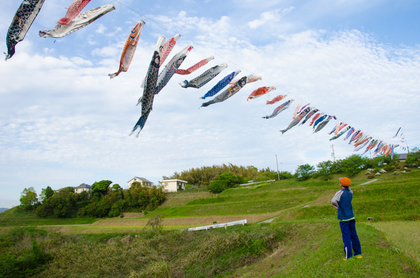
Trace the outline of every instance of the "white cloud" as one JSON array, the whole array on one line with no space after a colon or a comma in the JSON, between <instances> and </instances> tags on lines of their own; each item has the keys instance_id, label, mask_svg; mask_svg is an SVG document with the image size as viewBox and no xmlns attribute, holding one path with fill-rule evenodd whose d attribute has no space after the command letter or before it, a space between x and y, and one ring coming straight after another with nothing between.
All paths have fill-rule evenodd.
<instances>
[{"instance_id":1,"label":"white cloud","mask_svg":"<svg viewBox=\"0 0 420 278\"><path fill-rule=\"evenodd\" d=\"M331 122L323 131L316 134L307 126L296 126L281 136L279 130L289 125L296 103L309 103L378 138L389 140L401 125L407 138L412 145L420 144L420 134L417 130L420 81L420 48L384 46L365 33L357 30L326 31L307 28L298 32L281 32L277 27L292 23L277 20L286 9L279 6L277 10L260 16L254 23L255 29L250 31L247 21L238 23L238 19L223 13L213 17L191 16L189 11L164 14L155 18L172 29L168 30L152 22L147 23L129 71L110 81L108 74L117 70L121 51L127 34L118 31L131 28L132 23L118 30L111 16L100 24L118 33L117 37L101 36L96 33L69 37L51 46L51 42L34 38L35 30L19 45L17 53L11 60L0 64L0 164L3 173L0 181L0 199L10 198L17 200L24 187L35 186L37 192L49 185L54 188L109 179L122 185L134 175L140 175L156 182L163 176L194 167L226 163L275 168L275 153L279 156L280 170L294 170L298 164L311 163L331 159L330 145L334 144L336 157L344 158L353 152L353 148L340 139L330 142L328 134L335 122ZM168 38L178 32L182 35L172 54L193 41L194 48L181 67L186 68L206 57L214 55L215 59L205 67L188 76L175 75L165 88L155 97L153 109L139 138L127 136L140 115L140 108L134 105L142 92L140 84L146 73L156 39L163 32ZM237 68L242 70L240 77L252 73L262 76L262 80L248 85L227 101L199 109L202 101L200 97L223 77ZM182 80L194 78L208 67L226 62L230 66L202 89L183 89L177 84ZM293 106L273 119L265 120L260 117L270 114L275 107L265 105L265 101L279 94L287 94L296 100ZM247 102L246 97L259 86L275 85L277 89L266 96ZM270 34L270 40L260 40L256 34L263 34ZM36 53L39 44L41 54Z\"/></svg>"},{"instance_id":2,"label":"white cloud","mask_svg":"<svg viewBox=\"0 0 420 278\"><path fill-rule=\"evenodd\" d=\"M97 24L97 28L95 32L100 34L104 34L107 29L103 24Z\"/></svg>"},{"instance_id":3,"label":"white cloud","mask_svg":"<svg viewBox=\"0 0 420 278\"><path fill-rule=\"evenodd\" d=\"M112 46L107 46L105 47L99 48L95 48L91 53L92 55L104 57L111 57L117 55L119 51L118 49Z\"/></svg>"},{"instance_id":4,"label":"white cloud","mask_svg":"<svg viewBox=\"0 0 420 278\"><path fill-rule=\"evenodd\" d=\"M289 13L295 8L293 7L289 7L280 11L280 9L276 9L272 11L265 12L260 15L260 19L257 19L250 22L248 22L248 26L252 29L255 29L260 27L268 23L268 24L273 23L279 22L282 17L288 13Z\"/></svg>"}]
</instances>

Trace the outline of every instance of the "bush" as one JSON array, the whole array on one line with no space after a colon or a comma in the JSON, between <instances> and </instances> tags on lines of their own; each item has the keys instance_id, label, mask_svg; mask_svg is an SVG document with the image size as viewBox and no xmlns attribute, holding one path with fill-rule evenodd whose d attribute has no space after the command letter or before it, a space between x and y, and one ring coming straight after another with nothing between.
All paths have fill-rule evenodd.
<instances>
[{"instance_id":1,"label":"bush","mask_svg":"<svg viewBox=\"0 0 420 278\"><path fill-rule=\"evenodd\" d=\"M221 180L215 180L211 182L209 186L209 190L213 193L220 193L228 188L226 182Z\"/></svg>"},{"instance_id":2,"label":"bush","mask_svg":"<svg viewBox=\"0 0 420 278\"><path fill-rule=\"evenodd\" d=\"M234 174L230 172L227 172L217 176L216 180L220 180L225 182L226 186L229 188L231 188L238 184L240 184L241 180Z\"/></svg>"},{"instance_id":3,"label":"bush","mask_svg":"<svg viewBox=\"0 0 420 278\"><path fill-rule=\"evenodd\" d=\"M372 179L376 176L373 174L368 174L367 177L368 179Z\"/></svg>"},{"instance_id":4,"label":"bush","mask_svg":"<svg viewBox=\"0 0 420 278\"><path fill-rule=\"evenodd\" d=\"M10 230L6 235L0 236L0 247L9 247L17 244L23 240L27 236L31 237L31 248L21 250L21 251L13 253L3 251L0 255L0 277L28 277L36 274L43 270L45 265L52 257L41 249L41 245L37 243L34 237L48 234L45 230L32 227L20 227Z\"/></svg>"},{"instance_id":5,"label":"bush","mask_svg":"<svg viewBox=\"0 0 420 278\"><path fill-rule=\"evenodd\" d=\"M284 171L283 171L279 173L280 180L290 179L294 177L293 176L290 172Z\"/></svg>"}]
</instances>

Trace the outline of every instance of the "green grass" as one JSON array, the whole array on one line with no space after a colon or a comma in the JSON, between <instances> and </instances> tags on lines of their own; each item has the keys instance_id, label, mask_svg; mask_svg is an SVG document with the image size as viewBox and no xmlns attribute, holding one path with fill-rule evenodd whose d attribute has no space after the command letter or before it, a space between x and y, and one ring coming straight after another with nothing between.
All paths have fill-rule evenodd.
<instances>
[{"instance_id":1,"label":"green grass","mask_svg":"<svg viewBox=\"0 0 420 278\"><path fill-rule=\"evenodd\" d=\"M203 191L168 194L165 204L141 218L147 218L159 215L167 218L248 215L276 213L276 220L269 224L255 224L198 232L180 231L192 225L164 225L161 233L154 233L149 226L102 226L98 225L62 226L73 223L77 224L92 223L95 219L39 219L24 211L11 210L1 219L0 240L10 232L10 225L63 225L45 227L49 235L37 235L36 239L44 251L54 257L47 265L48 269L40 273L38 277L237 277L420 277L419 253L420 239L420 221L410 221L420 219L420 170L414 169L409 173L396 176L390 173L380 176L378 181L365 185L368 180L363 172L352 179L353 203L364 259L345 262L340 230L336 217L336 211L329 203L338 188L338 175L329 181L310 180L303 182L288 180L230 189L216 195ZM30 248L30 236L26 235L12 246L1 247L0 254L12 253L23 257L19 250ZM373 217L371 222L366 217Z\"/></svg>"},{"instance_id":2,"label":"green grass","mask_svg":"<svg viewBox=\"0 0 420 278\"><path fill-rule=\"evenodd\" d=\"M230 272L234 269L257 261L263 256L269 253L288 237L291 227L268 226L262 231L259 226L251 225L250 226L232 227L227 230L221 229L195 233L184 231L171 231L160 233L155 233L149 230L140 232L124 234L108 233L104 234L74 235L63 235L59 233L26 233L11 237L4 236L0 238L0 243L7 241L8 245L2 248L0 258L0 267L7 267L10 260L5 254L25 248L32 239L36 240L46 253L50 255L52 259L48 262L48 268L34 277L206 277L218 275Z\"/></svg>"},{"instance_id":3,"label":"green grass","mask_svg":"<svg viewBox=\"0 0 420 278\"><path fill-rule=\"evenodd\" d=\"M15 207L0 214L0 227L9 226L26 226L35 225L33 226L40 225L61 225L84 224L89 224L93 223L98 219L92 218L69 218L65 219L57 218L41 218L36 216L33 211L27 211L17 208L19 207Z\"/></svg>"},{"instance_id":4,"label":"green grass","mask_svg":"<svg viewBox=\"0 0 420 278\"><path fill-rule=\"evenodd\" d=\"M377 229L384 232L388 241L389 239L393 244L396 252L405 254L412 259L420 263L420 222L414 221L393 221L389 222L385 222L373 223L371 225Z\"/></svg>"},{"instance_id":5,"label":"green grass","mask_svg":"<svg viewBox=\"0 0 420 278\"><path fill-rule=\"evenodd\" d=\"M357 229L361 244L364 258L353 261L343 261L344 255L340 229L338 223L299 223L294 225L294 234L286 244L278 249L270 256L250 266L237 270L231 277L420 277L420 265L394 248L382 233L374 228L364 224L357 224Z\"/></svg>"}]
</instances>

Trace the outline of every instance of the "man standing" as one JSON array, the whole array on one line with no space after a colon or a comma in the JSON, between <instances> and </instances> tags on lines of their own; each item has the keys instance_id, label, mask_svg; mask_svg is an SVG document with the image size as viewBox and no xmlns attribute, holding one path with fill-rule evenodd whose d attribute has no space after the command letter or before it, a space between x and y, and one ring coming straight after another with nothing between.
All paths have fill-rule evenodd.
<instances>
[{"instance_id":1,"label":"man standing","mask_svg":"<svg viewBox=\"0 0 420 278\"><path fill-rule=\"evenodd\" d=\"M361 247L359 239L357 235L355 224L356 224L355 217L353 211L352 204L353 192L349 187L351 183L350 178L344 177L339 179L341 190L337 192L331 201L332 205L337 209L337 218L339 219L343 242L344 243L345 261L354 259L352 249L354 252L354 256L359 259L363 258L361 251Z\"/></svg>"}]
</instances>

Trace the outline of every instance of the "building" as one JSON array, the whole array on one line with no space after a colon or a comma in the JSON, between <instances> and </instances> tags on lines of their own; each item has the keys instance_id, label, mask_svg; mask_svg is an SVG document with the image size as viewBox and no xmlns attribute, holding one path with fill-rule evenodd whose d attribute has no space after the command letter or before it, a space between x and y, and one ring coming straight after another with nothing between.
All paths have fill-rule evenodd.
<instances>
[{"instance_id":1,"label":"building","mask_svg":"<svg viewBox=\"0 0 420 278\"><path fill-rule=\"evenodd\" d=\"M132 183L137 182L141 184L142 186L151 188L153 185L154 184L150 181L144 178L135 176L135 177L129 180L128 182L128 186L127 188L129 189L131 187Z\"/></svg>"},{"instance_id":2,"label":"building","mask_svg":"<svg viewBox=\"0 0 420 278\"><path fill-rule=\"evenodd\" d=\"M81 192L85 191L89 193L91 192L91 186L87 184L83 183L77 187L74 187L74 193L83 193Z\"/></svg>"},{"instance_id":3,"label":"building","mask_svg":"<svg viewBox=\"0 0 420 278\"><path fill-rule=\"evenodd\" d=\"M397 155L399 155L399 160L401 161L405 161L407 158L407 153L402 153Z\"/></svg>"},{"instance_id":4,"label":"building","mask_svg":"<svg viewBox=\"0 0 420 278\"><path fill-rule=\"evenodd\" d=\"M185 190L185 187L187 183L187 181L176 179L170 179L168 180L163 180L159 182L162 184L162 185L164 192L176 192L180 190Z\"/></svg>"}]
</instances>

